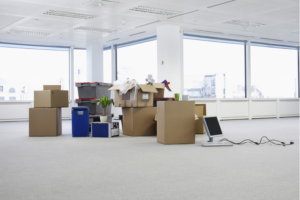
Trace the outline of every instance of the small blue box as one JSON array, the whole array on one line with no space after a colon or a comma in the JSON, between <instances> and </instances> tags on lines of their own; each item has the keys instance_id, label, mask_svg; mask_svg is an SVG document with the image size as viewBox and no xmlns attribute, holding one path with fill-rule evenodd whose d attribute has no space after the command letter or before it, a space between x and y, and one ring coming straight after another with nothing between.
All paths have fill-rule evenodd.
<instances>
[{"instance_id":1,"label":"small blue box","mask_svg":"<svg viewBox=\"0 0 300 200\"><path fill-rule=\"evenodd\" d=\"M119 122L114 122L110 123L106 122L93 122L92 125L92 137L107 137L107 138L119 136Z\"/></svg>"}]
</instances>

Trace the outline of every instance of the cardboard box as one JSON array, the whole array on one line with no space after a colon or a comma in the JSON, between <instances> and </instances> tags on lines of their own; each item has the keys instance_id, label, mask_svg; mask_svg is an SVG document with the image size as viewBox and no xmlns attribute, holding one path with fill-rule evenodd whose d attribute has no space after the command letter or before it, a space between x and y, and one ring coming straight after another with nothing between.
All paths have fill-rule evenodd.
<instances>
[{"instance_id":1,"label":"cardboard box","mask_svg":"<svg viewBox=\"0 0 300 200\"><path fill-rule=\"evenodd\" d=\"M115 85L108 89L110 90L114 90L115 92L115 100L114 98L115 103L115 107L153 107L153 93L157 93L157 92L156 88L152 85L146 85L140 84L140 89L138 90L136 100L132 101L130 101L130 94L133 88L133 85L130 89L126 94L120 95L119 94L119 89L118 91L119 85Z\"/></svg>"},{"instance_id":2,"label":"cardboard box","mask_svg":"<svg viewBox=\"0 0 300 200\"><path fill-rule=\"evenodd\" d=\"M157 142L164 144L195 144L195 101L159 101L157 108Z\"/></svg>"},{"instance_id":3,"label":"cardboard box","mask_svg":"<svg viewBox=\"0 0 300 200\"><path fill-rule=\"evenodd\" d=\"M134 136L151 136L156 135L156 124L154 120L153 120L155 116L157 111L157 107L146 107L144 108L122 108L123 116L123 135Z\"/></svg>"},{"instance_id":4,"label":"cardboard box","mask_svg":"<svg viewBox=\"0 0 300 200\"><path fill-rule=\"evenodd\" d=\"M196 129L195 133L198 134L202 134L206 133L206 130L203 123L203 118L201 117L206 116L206 104L196 104L195 107L195 113L199 118L200 119L196 121Z\"/></svg>"},{"instance_id":5,"label":"cardboard box","mask_svg":"<svg viewBox=\"0 0 300 200\"><path fill-rule=\"evenodd\" d=\"M30 137L39 136L58 136L62 134L62 115L61 108L30 108L29 111L29 135Z\"/></svg>"},{"instance_id":6,"label":"cardboard box","mask_svg":"<svg viewBox=\"0 0 300 200\"><path fill-rule=\"evenodd\" d=\"M165 84L163 83L154 83L153 86L157 89L158 93L154 93L154 98L164 98L164 96Z\"/></svg>"},{"instance_id":7,"label":"cardboard box","mask_svg":"<svg viewBox=\"0 0 300 200\"><path fill-rule=\"evenodd\" d=\"M43 90L61 90L61 85L44 85L43 88Z\"/></svg>"},{"instance_id":8,"label":"cardboard box","mask_svg":"<svg viewBox=\"0 0 300 200\"><path fill-rule=\"evenodd\" d=\"M46 108L65 107L69 107L68 92L67 90L45 90L43 91L34 91L34 107L37 108Z\"/></svg>"}]
</instances>

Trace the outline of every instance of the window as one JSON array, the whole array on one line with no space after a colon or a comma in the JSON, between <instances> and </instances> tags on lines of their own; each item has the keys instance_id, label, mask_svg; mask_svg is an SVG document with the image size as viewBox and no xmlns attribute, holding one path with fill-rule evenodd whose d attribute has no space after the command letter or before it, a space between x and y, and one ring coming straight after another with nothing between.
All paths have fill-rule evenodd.
<instances>
[{"instance_id":1,"label":"window","mask_svg":"<svg viewBox=\"0 0 300 200\"><path fill-rule=\"evenodd\" d=\"M108 83L112 83L112 64L111 49L104 49L103 54L103 67L104 73L103 78L103 82Z\"/></svg>"},{"instance_id":2,"label":"window","mask_svg":"<svg viewBox=\"0 0 300 200\"><path fill-rule=\"evenodd\" d=\"M74 49L74 82L75 80L74 86L76 82L86 82L87 80L87 73L86 75L87 69L86 54L86 50L84 49ZM77 87L74 87L74 98L76 99L80 98L78 96L78 91Z\"/></svg>"},{"instance_id":3,"label":"window","mask_svg":"<svg viewBox=\"0 0 300 200\"><path fill-rule=\"evenodd\" d=\"M252 98L289 98L298 97L298 52L297 48L272 45L261 44L257 43L252 43L251 50L251 94Z\"/></svg>"},{"instance_id":4,"label":"window","mask_svg":"<svg viewBox=\"0 0 300 200\"><path fill-rule=\"evenodd\" d=\"M184 94L189 95L190 98L245 98L245 41L237 41L221 39L210 38L191 36L186 35L183 42L184 48Z\"/></svg>"},{"instance_id":5,"label":"window","mask_svg":"<svg viewBox=\"0 0 300 200\"><path fill-rule=\"evenodd\" d=\"M1 57L0 62L0 85L2 88L1 96L6 100L33 100L34 90L43 90L43 85L51 85L57 84L61 85L63 90L69 90L69 48L59 47L34 46L26 45L16 45L0 43L0 53Z\"/></svg>"},{"instance_id":6,"label":"window","mask_svg":"<svg viewBox=\"0 0 300 200\"><path fill-rule=\"evenodd\" d=\"M119 45L117 48L117 79L121 81L134 79L138 81L141 84L146 83L145 79L147 78L150 73L156 81L157 79L157 42L155 37L150 39L141 41L124 45Z\"/></svg>"}]
</instances>

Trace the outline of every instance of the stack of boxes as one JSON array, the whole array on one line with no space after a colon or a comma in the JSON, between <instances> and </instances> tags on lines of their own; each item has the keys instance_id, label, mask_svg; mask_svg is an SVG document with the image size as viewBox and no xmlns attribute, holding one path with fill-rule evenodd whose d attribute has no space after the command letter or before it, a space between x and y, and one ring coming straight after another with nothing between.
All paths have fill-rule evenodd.
<instances>
[{"instance_id":1,"label":"stack of boxes","mask_svg":"<svg viewBox=\"0 0 300 200\"><path fill-rule=\"evenodd\" d=\"M134 88L132 86L126 94L120 95L119 92L119 85L115 85L108 90L114 91L115 101L115 107L122 107L123 119L123 135L132 136L149 136L156 135L156 124L154 120L155 116L157 112L157 108L153 106L153 102L154 96L159 92L154 85L147 85L139 84L140 88L137 93L135 101L130 101L130 94Z\"/></svg>"},{"instance_id":2,"label":"stack of boxes","mask_svg":"<svg viewBox=\"0 0 300 200\"><path fill-rule=\"evenodd\" d=\"M91 119L90 122L97 121L96 119L99 119L99 115L103 114L103 109L101 105L97 106L97 101L93 101L100 98L102 98L102 96L106 96L110 99L110 93L111 93L108 89L113 85L109 83L97 82L76 82L75 84L76 88L77 86L79 99L76 99L76 103L80 106L85 106L89 107L89 115L98 115L96 116L90 116ZM106 112L108 117L108 121L112 123L112 119L113 115L111 112L111 108L112 104L106 108Z\"/></svg>"},{"instance_id":3,"label":"stack of boxes","mask_svg":"<svg viewBox=\"0 0 300 200\"><path fill-rule=\"evenodd\" d=\"M44 91L34 91L34 108L29 109L29 137L40 136L58 136L62 134L62 113L61 108L70 106L68 101L69 97L67 90L61 90L61 85L44 85Z\"/></svg>"}]
</instances>

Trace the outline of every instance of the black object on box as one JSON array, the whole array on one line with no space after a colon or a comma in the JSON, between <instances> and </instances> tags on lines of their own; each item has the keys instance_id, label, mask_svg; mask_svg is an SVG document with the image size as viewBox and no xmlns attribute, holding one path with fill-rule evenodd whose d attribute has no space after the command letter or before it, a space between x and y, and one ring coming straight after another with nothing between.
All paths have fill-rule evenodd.
<instances>
[{"instance_id":1,"label":"black object on box","mask_svg":"<svg viewBox=\"0 0 300 200\"><path fill-rule=\"evenodd\" d=\"M111 91L107 90L112 86L114 86L110 83L94 82L76 82L75 85L78 89L78 95L80 99L85 99L100 98L103 96L108 96L106 97L110 98Z\"/></svg>"},{"instance_id":2,"label":"black object on box","mask_svg":"<svg viewBox=\"0 0 300 200\"><path fill-rule=\"evenodd\" d=\"M101 105L97 106L97 102L99 101L93 101L97 99L96 98L92 98L94 99L76 99L76 103L81 107L81 106L85 106L89 107L89 113L90 115L94 115L103 113L103 109ZM106 108L106 113L111 113L111 105L107 107Z\"/></svg>"},{"instance_id":3,"label":"black object on box","mask_svg":"<svg viewBox=\"0 0 300 200\"><path fill-rule=\"evenodd\" d=\"M175 101L175 98L154 98L153 101L153 107L157 107L157 101Z\"/></svg>"}]
</instances>

